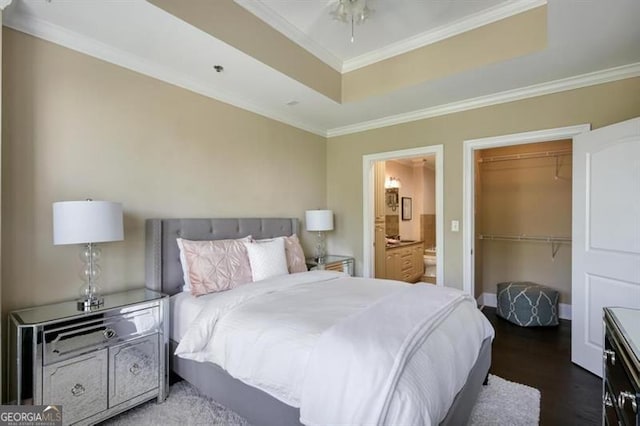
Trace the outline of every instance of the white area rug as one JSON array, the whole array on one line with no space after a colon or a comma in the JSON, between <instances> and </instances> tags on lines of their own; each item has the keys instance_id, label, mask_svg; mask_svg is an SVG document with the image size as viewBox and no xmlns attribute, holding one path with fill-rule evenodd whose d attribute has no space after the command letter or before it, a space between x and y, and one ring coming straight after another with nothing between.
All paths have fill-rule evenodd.
<instances>
[{"instance_id":1,"label":"white area rug","mask_svg":"<svg viewBox=\"0 0 640 426\"><path fill-rule=\"evenodd\" d=\"M249 425L246 421L235 413L201 395L190 385L183 381L172 386L168 399L162 404L156 404L154 400L107 421L102 425L117 426L170 425L190 426L195 425ZM483 388L471 416L470 425L475 426L487 425L496 426L523 426L538 425L540 408L540 393L537 389L508 381L496 376L490 375L489 380L489 385Z\"/></svg>"},{"instance_id":2,"label":"white area rug","mask_svg":"<svg viewBox=\"0 0 640 426\"><path fill-rule=\"evenodd\" d=\"M535 426L539 425L541 395L539 390L528 386L508 381L497 376L489 375L489 385L482 389L471 415L469 424L475 426Z\"/></svg>"}]
</instances>

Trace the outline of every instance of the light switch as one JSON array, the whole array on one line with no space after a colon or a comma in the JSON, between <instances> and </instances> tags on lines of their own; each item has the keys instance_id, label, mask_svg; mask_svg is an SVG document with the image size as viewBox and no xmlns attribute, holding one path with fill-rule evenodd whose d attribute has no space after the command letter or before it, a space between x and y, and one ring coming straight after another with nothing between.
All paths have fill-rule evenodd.
<instances>
[{"instance_id":1,"label":"light switch","mask_svg":"<svg viewBox=\"0 0 640 426\"><path fill-rule=\"evenodd\" d=\"M451 223L451 231L454 232L459 232L459 221L457 220L452 220Z\"/></svg>"}]
</instances>

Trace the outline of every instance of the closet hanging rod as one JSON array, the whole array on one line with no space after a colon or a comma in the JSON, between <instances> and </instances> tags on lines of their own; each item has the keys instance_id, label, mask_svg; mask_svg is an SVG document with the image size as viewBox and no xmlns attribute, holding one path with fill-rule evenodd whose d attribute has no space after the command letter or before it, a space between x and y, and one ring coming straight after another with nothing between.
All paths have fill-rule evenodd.
<instances>
[{"instance_id":1,"label":"closet hanging rod","mask_svg":"<svg viewBox=\"0 0 640 426\"><path fill-rule=\"evenodd\" d=\"M501 161L505 161L538 158L555 157L572 154L572 149L561 149L559 150L554 150L531 152L524 153L503 155L481 158L477 161L480 163L485 163Z\"/></svg>"},{"instance_id":2,"label":"closet hanging rod","mask_svg":"<svg viewBox=\"0 0 640 426\"><path fill-rule=\"evenodd\" d=\"M527 241L549 243L571 243L571 237L541 236L514 235L504 235L484 234L480 234L478 239L485 240L491 240L514 241Z\"/></svg>"}]
</instances>

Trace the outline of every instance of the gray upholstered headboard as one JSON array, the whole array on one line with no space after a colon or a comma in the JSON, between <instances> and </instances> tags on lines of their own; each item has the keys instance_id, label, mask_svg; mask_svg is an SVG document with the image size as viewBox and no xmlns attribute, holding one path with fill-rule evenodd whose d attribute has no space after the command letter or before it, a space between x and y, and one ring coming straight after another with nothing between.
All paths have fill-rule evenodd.
<instances>
[{"instance_id":1,"label":"gray upholstered headboard","mask_svg":"<svg viewBox=\"0 0 640 426\"><path fill-rule=\"evenodd\" d=\"M279 236L287 236L298 232L298 220L294 218L249 218L217 219L146 219L146 256L145 265L146 287L167 294L172 295L181 291L184 284L182 268L179 257L179 249L175 239L179 237L192 240L213 240L241 238L250 235L256 239L271 238Z\"/></svg>"}]
</instances>

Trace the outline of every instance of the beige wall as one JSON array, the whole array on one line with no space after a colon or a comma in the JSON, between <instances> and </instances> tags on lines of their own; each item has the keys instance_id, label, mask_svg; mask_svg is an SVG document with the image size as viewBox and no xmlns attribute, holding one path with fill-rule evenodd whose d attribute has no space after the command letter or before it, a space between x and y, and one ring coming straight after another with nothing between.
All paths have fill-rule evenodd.
<instances>
[{"instance_id":1,"label":"beige wall","mask_svg":"<svg viewBox=\"0 0 640 426\"><path fill-rule=\"evenodd\" d=\"M444 144L444 208L445 230L444 235L445 285L462 288L462 232L450 232L450 220L462 220L462 148L464 140L587 123L597 128L635 117L640 115L640 77L606 84L477 109L328 139L327 151L327 181L328 207L334 210L337 232L333 233L329 242L330 252L338 254L354 254L357 260L357 273L362 272L362 160L363 155L438 144Z\"/></svg>"},{"instance_id":2,"label":"beige wall","mask_svg":"<svg viewBox=\"0 0 640 426\"><path fill-rule=\"evenodd\" d=\"M435 170L425 165L422 168L424 186L423 203L423 214L436 215L436 195Z\"/></svg>"},{"instance_id":3,"label":"beige wall","mask_svg":"<svg viewBox=\"0 0 640 426\"><path fill-rule=\"evenodd\" d=\"M237 216L302 217L305 209L326 206L326 142L323 138L207 98L4 27L3 73L2 227L5 231L2 236L2 287L4 311L76 297L79 286L78 246L52 246L51 204L55 201L89 198L123 202L125 215L125 241L104 244L102 261L104 289L107 293L144 284L144 219L154 217L232 217ZM303 244L311 240L311 236L302 231Z\"/></svg>"},{"instance_id":4,"label":"beige wall","mask_svg":"<svg viewBox=\"0 0 640 426\"><path fill-rule=\"evenodd\" d=\"M476 207L483 219L475 223L478 234L570 237L572 232L572 155L558 156L558 174L556 180L556 157L550 157L479 163L478 168L480 173L478 189L481 201ZM476 247L482 246L482 281L476 284L484 292L496 294L496 283L508 281L532 281L559 290L561 303L571 304L571 245L561 245L553 258L552 245L548 243L505 241L477 240ZM572 140L530 144L484 150L480 151L481 158L515 154L561 150L571 151Z\"/></svg>"}]
</instances>

